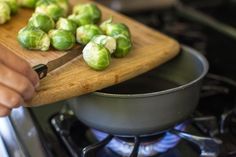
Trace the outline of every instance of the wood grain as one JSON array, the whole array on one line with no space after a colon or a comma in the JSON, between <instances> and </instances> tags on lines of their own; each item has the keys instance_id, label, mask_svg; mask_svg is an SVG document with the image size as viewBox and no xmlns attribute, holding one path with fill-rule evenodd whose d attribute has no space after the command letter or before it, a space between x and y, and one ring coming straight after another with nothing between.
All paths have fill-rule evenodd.
<instances>
[{"instance_id":1,"label":"wood grain","mask_svg":"<svg viewBox=\"0 0 236 157\"><path fill-rule=\"evenodd\" d=\"M24 105L28 107L43 105L70 98L91 92L110 86L134 77L162 64L171 59L178 54L180 46L176 41L168 37L133 20L115 12L103 6L98 4L102 10L103 16L103 21L113 15L114 21L122 22L128 25L131 31L134 46L131 53L127 57L120 59L113 58L110 66L105 71L95 71L90 69L84 62L81 56L78 57L52 72L40 82L40 87L32 100ZM10 51L24 58L33 66L40 63L46 63L49 61L61 56L66 53L56 51L52 49L46 52L34 51L30 51L23 48L19 45L16 38L19 29L25 26L33 10L21 9L17 15L13 16L11 21L5 24L0 26L0 50L2 54L5 51ZM79 1L71 1L72 6ZM86 0L78 2L87 2Z\"/></svg>"}]
</instances>

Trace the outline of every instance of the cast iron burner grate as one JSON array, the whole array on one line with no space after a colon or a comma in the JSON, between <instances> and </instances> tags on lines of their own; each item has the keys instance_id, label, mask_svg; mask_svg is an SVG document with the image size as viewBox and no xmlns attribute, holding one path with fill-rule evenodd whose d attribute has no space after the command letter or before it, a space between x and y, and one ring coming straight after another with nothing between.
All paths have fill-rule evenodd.
<instances>
[{"instance_id":1,"label":"cast iron burner grate","mask_svg":"<svg viewBox=\"0 0 236 157\"><path fill-rule=\"evenodd\" d=\"M164 154L168 156L178 157L182 157L174 148L178 143L181 138L186 140L195 145L200 151L200 157L217 157L219 153L219 149L221 142L220 140L213 138L209 138L191 135L184 132L185 128L187 124L185 123L179 125L165 133L155 135L151 135L151 142L149 146L144 146L148 142L145 137L146 136L138 137L130 137L128 138L105 134L96 130L92 130L83 124L70 112L66 113L60 113L56 115L51 119L51 123L56 133L62 141L66 147L69 153L73 157L137 157L143 157L147 156L158 157ZM128 147L122 151L120 148L115 148L114 145L116 146L121 143L122 147ZM145 149L153 149L150 151L145 151ZM119 141L123 141L120 143L116 143ZM149 152L149 154L145 154L145 152ZM155 153L152 151L155 150Z\"/></svg>"}]
</instances>

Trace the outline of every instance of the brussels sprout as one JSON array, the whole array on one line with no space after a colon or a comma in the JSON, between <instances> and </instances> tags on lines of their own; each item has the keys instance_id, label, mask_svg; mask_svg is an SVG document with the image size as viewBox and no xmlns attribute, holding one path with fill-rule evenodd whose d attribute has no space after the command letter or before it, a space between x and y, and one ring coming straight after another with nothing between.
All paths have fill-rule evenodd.
<instances>
[{"instance_id":1,"label":"brussels sprout","mask_svg":"<svg viewBox=\"0 0 236 157\"><path fill-rule=\"evenodd\" d=\"M75 15L77 14L70 14L72 15L68 16L68 20L69 19L73 21L79 26L81 26L89 24L93 24L93 20L92 20L91 16L84 14Z\"/></svg>"},{"instance_id":2,"label":"brussels sprout","mask_svg":"<svg viewBox=\"0 0 236 157\"><path fill-rule=\"evenodd\" d=\"M39 28L44 31L47 32L55 27L55 24L52 18L49 16L45 14L39 13L34 13L30 19L29 20L28 24L29 26L33 26Z\"/></svg>"},{"instance_id":3,"label":"brussels sprout","mask_svg":"<svg viewBox=\"0 0 236 157\"><path fill-rule=\"evenodd\" d=\"M65 15L67 15L69 11L69 4L68 0L50 0L60 6L62 9L63 7L63 9L65 13Z\"/></svg>"},{"instance_id":4,"label":"brussels sprout","mask_svg":"<svg viewBox=\"0 0 236 157\"><path fill-rule=\"evenodd\" d=\"M131 38L129 38L126 36L122 34L120 35L118 35L114 38L116 38L117 44L116 50L113 54L113 56L119 58L124 57L129 53L132 48L132 43L130 39Z\"/></svg>"},{"instance_id":5,"label":"brussels sprout","mask_svg":"<svg viewBox=\"0 0 236 157\"><path fill-rule=\"evenodd\" d=\"M0 2L0 24L3 24L9 20L10 20L10 8L7 3L3 2Z\"/></svg>"},{"instance_id":6,"label":"brussels sprout","mask_svg":"<svg viewBox=\"0 0 236 157\"><path fill-rule=\"evenodd\" d=\"M109 19L103 22L100 26L101 30L107 35L114 37L118 35L122 34L128 37L129 38L131 38L131 35L129 29L125 24L121 23L112 23L112 18Z\"/></svg>"},{"instance_id":7,"label":"brussels sprout","mask_svg":"<svg viewBox=\"0 0 236 157\"><path fill-rule=\"evenodd\" d=\"M116 24L112 24L108 25L106 32L107 35L115 37L116 36L122 34L128 37L129 38L131 37L130 32L128 28L125 24L119 23L114 23Z\"/></svg>"},{"instance_id":8,"label":"brussels sprout","mask_svg":"<svg viewBox=\"0 0 236 157\"><path fill-rule=\"evenodd\" d=\"M48 32L50 33L49 34L51 41L51 43L54 48L58 50L67 50L71 48L75 45L75 41L76 41L74 34L73 35L70 31L64 30L52 30Z\"/></svg>"},{"instance_id":9,"label":"brussels sprout","mask_svg":"<svg viewBox=\"0 0 236 157\"><path fill-rule=\"evenodd\" d=\"M73 14L78 15L84 14L90 16L94 24L95 23L96 23L100 21L101 17L101 11L96 5L92 3L87 3L89 4L79 4L75 6L74 6L73 10Z\"/></svg>"},{"instance_id":10,"label":"brussels sprout","mask_svg":"<svg viewBox=\"0 0 236 157\"><path fill-rule=\"evenodd\" d=\"M12 14L15 14L16 13L18 9L18 5L16 0L0 0L3 2L7 3L9 6Z\"/></svg>"},{"instance_id":11,"label":"brussels sprout","mask_svg":"<svg viewBox=\"0 0 236 157\"><path fill-rule=\"evenodd\" d=\"M76 36L77 42L83 45L87 44L93 37L97 35L101 35L102 33L102 32L99 28L98 26L91 24L89 25L85 25L78 28L77 27Z\"/></svg>"},{"instance_id":12,"label":"brussels sprout","mask_svg":"<svg viewBox=\"0 0 236 157\"><path fill-rule=\"evenodd\" d=\"M37 2L35 12L37 13L41 13L46 14L51 17L54 18L52 19L56 21L60 18L58 17L62 17L66 16L66 12L61 7L55 3L47 1L41 1L43 0Z\"/></svg>"},{"instance_id":13,"label":"brussels sprout","mask_svg":"<svg viewBox=\"0 0 236 157\"><path fill-rule=\"evenodd\" d=\"M46 33L40 29L39 28L31 27L23 27L18 33L18 40L23 47L29 49L36 50L40 50L45 51L49 49L50 43L50 39Z\"/></svg>"},{"instance_id":14,"label":"brussels sprout","mask_svg":"<svg viewBox=\"0 0 236 157\"><path fill-rule=\"evenodd\" d=\"M112 17L108 19L109 20L104 21L100 24L100 28L105 34L108 26L108 25L112 24L113 18Z\"/></svg>"},{"instance_id":15,"label":"brussels sprout","mask_svg":"<svg viewBox=\"0 0 236 157\"><path fill-rule=\"evenodd\" d=\"M91 41L93 42L101 45L108 49L111 54L116 50L116 39L112 37L104 35L98 35L94 37Z\"/></svg>"},{"instance_id":16,"label":"brussels sprout","mask_svg":"<svg viewBox=\"0 0 236 157\"><path fill-rule=\"evenodd\" d=\"M85 62L86 62L88 66L96 70L103 70L107 68L109 66L110 62L110 52L104 46L97 44L93 42L89 42L85 47L83 50L83 58Z\"/></svg>"},{"instance_id":17,"label":"brussels sprout","mask_svg":"<svg viewBox=\"0 0 236 157\"><path fill-rule=\"evenodd\" d=\"M18 0L19 5L23 7L30 8L35 8L36 4L38 0Z\"/></svg>"},{"instance_id":18,"label":"brussels sprout","mask_svg":"<svg viewBox=\"0 0 236 157\"><path fill-rule=\"evenodd\" d=\"M59 18L59 19L56 24L56 28L58 29L62 29L64 30L71 31L74 35L76 33L77 25L74 21L64 18Z\"/></svg>"}]
</instances>

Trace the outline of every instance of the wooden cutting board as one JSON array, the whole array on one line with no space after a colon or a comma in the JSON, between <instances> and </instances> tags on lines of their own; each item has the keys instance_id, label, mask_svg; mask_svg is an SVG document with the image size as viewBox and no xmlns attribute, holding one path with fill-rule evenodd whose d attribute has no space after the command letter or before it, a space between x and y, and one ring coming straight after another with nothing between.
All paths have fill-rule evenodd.
<instances>
[{"instance_id":1,"label":"wooden cutting board","mask_svg":"<svg viewBox=\"0 0 236 157\"><path fill-rule=\"evenodd\" d=\"M180 47L178 43L174 40L133 20L127 17L117 13L103 6L98 4L102 11L104 20L112 16L115 22L122 22L128 25L131 31L134 46L129 55L124 58L118 59L112 58L111 64L105 71L95 71L91 69L86 65L81 56L78 57L54 71L49 73L47 77L40 81L40 86L32 100L24 105L28 107L43 105L74 97L101 89L118 83L136 76L162 64L171 59L178 54ZM3 53L7 51L13 52L27 60L32 66L42 63L46 63L51 60L55 59L65 54L65 53L56 51L51 49L49 52L30 51L25 49L20 46L16 39L19 29L25 26L33 11L25 9L21 9L9 22L3 25L0 25L0 52ZM81 1L71 0L71 6L81 2L89 2L85 0Z\"/></svg>"}]
</instances>

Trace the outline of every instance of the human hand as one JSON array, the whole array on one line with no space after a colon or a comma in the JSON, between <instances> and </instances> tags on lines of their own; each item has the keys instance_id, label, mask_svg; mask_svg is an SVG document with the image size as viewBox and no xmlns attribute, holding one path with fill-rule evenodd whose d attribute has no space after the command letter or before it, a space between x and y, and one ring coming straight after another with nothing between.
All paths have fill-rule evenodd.
<instances>
[{"instance_id":1,"label":"human hand","mask_svg":"<svg viewBox=\"0 0 236 157\"><path fill-rule=\"evenodd\" d=\"M32 69L28 62L27 62L16 55L12 53L6 52L0 52L0 117L5 116L9 114L13 108L17 108L18 107L24 103L24 101L31 99L35 91L35 89L39 84L39 79L36 73Z\"/></svg>"}]
</instances>

